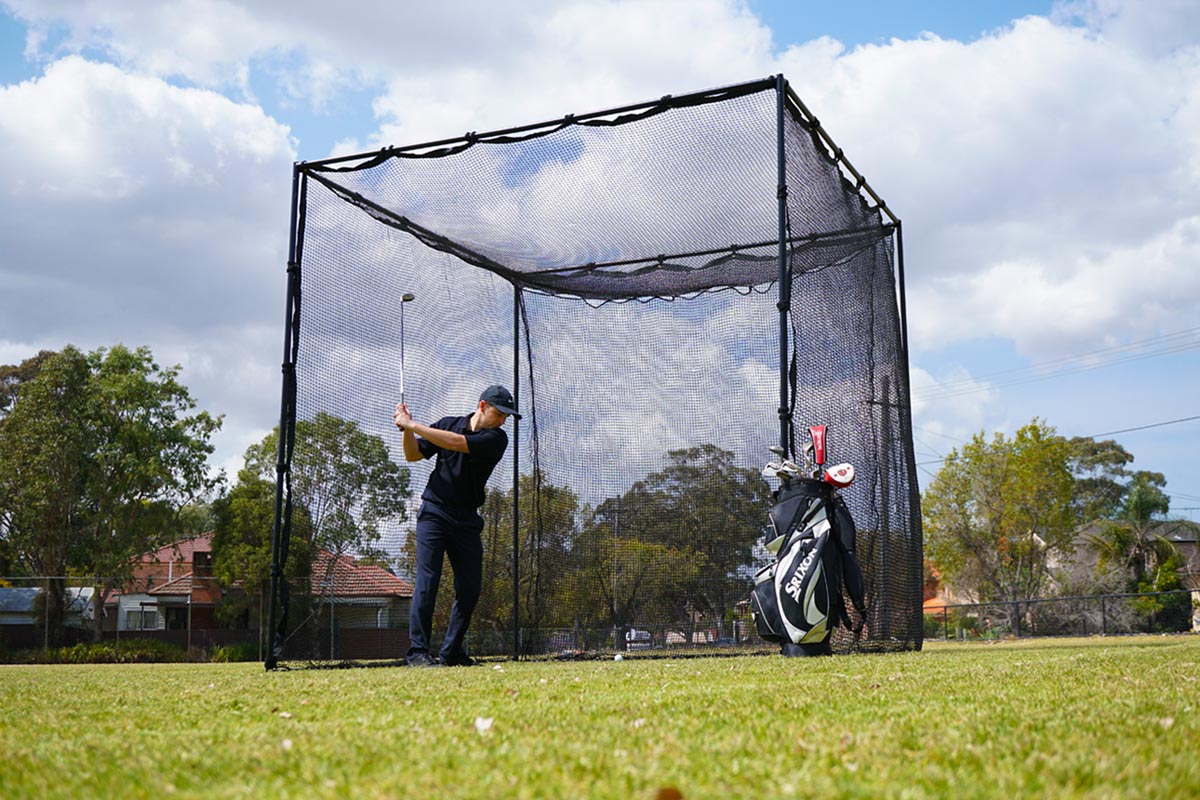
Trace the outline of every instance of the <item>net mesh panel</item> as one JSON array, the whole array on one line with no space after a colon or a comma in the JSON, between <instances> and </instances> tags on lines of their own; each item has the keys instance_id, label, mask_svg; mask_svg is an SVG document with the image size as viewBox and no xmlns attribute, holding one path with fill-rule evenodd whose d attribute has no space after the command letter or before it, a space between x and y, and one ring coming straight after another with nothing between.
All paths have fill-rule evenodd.
<instances>
[{"instance_id":1,"label":"net mesh panel","mask_svg":"<svg viewBox=\"0 0 1200 800\"><path fill-rule=\"evenodd\" d=\"M507 422L511 449L492 476L484 509L484 587L468 641L473 654L524 654L587 652L627 647L686 648L759 645L746 603L754 572L770 559L763 545L771 487L759 472L779 437L779 349L777 100L772 80L626 112L422 150L391 151L351 164L301 166L307 182L297 360L297 444L291 473L293 501L312 517L305 538L367 570L371 549L411 579L415 513L433 462L404 463L401 438L390 417L401 390L402 316L405 399L419 422L472 412L482 387L498 382L515 389L524 420ZM828 424L831 462L850 461L861 476L844 494L857 523L869 604L862 636L837 633L834 650L916 648L921 642L921 544L889 228L863 200L798 113L785 117L792 399L789 413L798 446L809 424ZM333 472L357 458L346 431L383 445L407 479L408 500L383 514L369 512L369 490L310 479L301 498L296 464L307 447ZM383 602L315 578L293 584L304 600L289 619L283 658L356 658L336 649L339 608ZM519 462L516 588L519 623L514 632L513 450ZM443 632L454 590L447 564L435 619L435 640ZM407 613L393 607L377 625L406 629ZM314 422L322 415L349 421L336 436Z\"/></svg>"}]
</instances>

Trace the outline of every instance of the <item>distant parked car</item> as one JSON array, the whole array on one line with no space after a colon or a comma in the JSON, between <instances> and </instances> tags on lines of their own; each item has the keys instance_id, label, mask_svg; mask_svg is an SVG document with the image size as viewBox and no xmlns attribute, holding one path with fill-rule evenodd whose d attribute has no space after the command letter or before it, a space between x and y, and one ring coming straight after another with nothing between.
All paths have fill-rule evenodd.
<instances>
[{"instance_id":1,"label":"distant parked car","mask_svg":"<svg viewBox=\"0 0 1200 800\"><path fill-rule=\"evenodd\" d=\"M650 631L631 629L625 635L627 650L647 649L651 647L652 641Z\"/></svg>"}]
</instances>

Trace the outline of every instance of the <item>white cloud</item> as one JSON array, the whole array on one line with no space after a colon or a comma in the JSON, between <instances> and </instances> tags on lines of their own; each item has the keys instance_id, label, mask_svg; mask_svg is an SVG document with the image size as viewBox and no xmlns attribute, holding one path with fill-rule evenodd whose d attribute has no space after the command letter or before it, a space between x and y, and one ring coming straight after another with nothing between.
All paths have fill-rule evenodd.
<instances>
[{"instance_id":1,"label":"white cloud","mask_svg":"<svg viewBox=\"0 0 1200 800\"><path fill-rule=\"evenodd\" d=\"M51 64L39 79L0 89L0 168L7 178L0 192L0 235L5 256L0 268L0 337L19 358L72 343L87 349L114 344L150 345L161 364L184 363L183 379L206 409L229 414L229 428L238 431L245 411L261 412L278 404L278 360L282 352L280 328L271 323L270 348L262 347L263 321L282 317L292 147L287 129L252 106L236 103L206 90L176 88L156 78L128 74L113 66L70 56Z\"/></svg>"},{"instance_id":2,"label":"white cloud","mask_svg":"<svg viewBox=\"0 0 1200 800\"><path fill-rule=\"evenodd\" d=\"M254 87L272 87L299 104L318 109L346 90L374 89L378 131L346 130L343 150L407 143L545 119L783 72L854 162L905 221L911 340L916 354L987 337L1005 338L1035 360L1191 325L1200 296L1196 200L1200 190L1200 6L1190 1L1062 3L1050 18L1029 17L968 44L928 37L850 49L826 37L774 51L770 32L737 0L534 3L505 6L478 0L447 10L435 4L283 2L242 3L193 0L127 5L91 0L7 0L6 7L31 26L28 51L46 64L43 77L0 89L0 244L0 353L30 355L41 347L150 343L163 360L186 363L184 378L211 410L229 412L226 433L237 451L275 422L292 140L253 98ZM976 428L989 401L935 409L950 427ZM615 194L605 199L615 212L639 210ZM605 175L619 176L621 164L596 162ZM511 215L538 211L532 205L497 211Z\"/></svg>"}]
</instances>

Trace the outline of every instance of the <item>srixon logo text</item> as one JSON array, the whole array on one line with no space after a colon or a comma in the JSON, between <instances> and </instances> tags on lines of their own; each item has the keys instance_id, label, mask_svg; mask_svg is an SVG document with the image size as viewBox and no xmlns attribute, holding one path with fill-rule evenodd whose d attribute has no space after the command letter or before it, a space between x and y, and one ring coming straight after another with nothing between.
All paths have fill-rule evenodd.
<instances>
[{"instance_id":1,"label":"srixon logo text","mask_svg":"<svg viewBox=\"0 0 1200 800\"><path fill-rule=\"evenodd\" d=\"M817 548L814 547L812 551L802 560L793 573L788 583L785 588L785 592L790 596L798 603L800 602L801 588L802 582L805 574L812 563L817 553Z\"/></svg>"}]
</instances>

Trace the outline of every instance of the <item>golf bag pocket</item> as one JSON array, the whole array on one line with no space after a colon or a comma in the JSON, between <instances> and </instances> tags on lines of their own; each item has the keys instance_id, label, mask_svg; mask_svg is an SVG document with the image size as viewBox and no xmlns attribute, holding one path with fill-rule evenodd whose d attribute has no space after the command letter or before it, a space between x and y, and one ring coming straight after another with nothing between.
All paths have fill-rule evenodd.
<instances>
[{"instance_id":1,"label":"golf bag pocket","mask_svg":"<svg viewBox=\"0 0 1200 800\"><path fill-rule=\"evenodd\" d=\"M834 603L841 598L840 578L829 569L832 554L826 551L835 546L830 540L831 532L828 523L817 527L818 535L798 537L790 541L776 564L772 583L775 595L777 613L781 622L785 640L797 644L817 644L828 639L837 620Z\"/></svg>"},{"instance_id":2,"label":"golf bag pocket","mask_svg":"<svg viewBox=\"0 0 1200 800\"><path fill-rule=\"evenodd\" d=\"M750 597L752 615L755 621L758 633L764 640L775 642L785 642L786 638L777 602L775 583L775 564L771 564L759 571L755 577L755 584Z\"/></svg>"}]
</instances>

